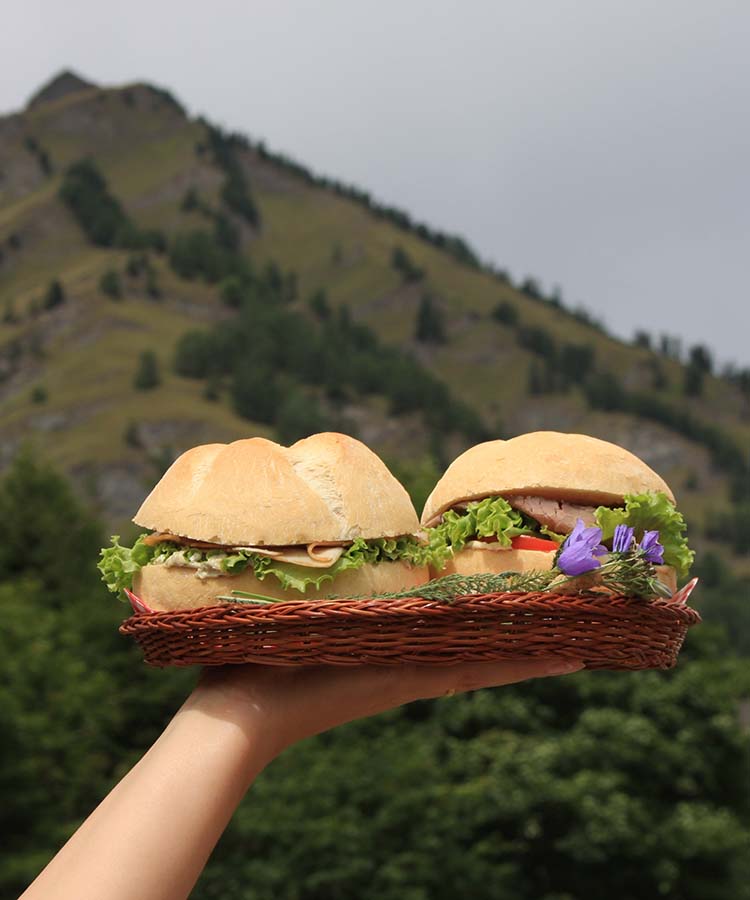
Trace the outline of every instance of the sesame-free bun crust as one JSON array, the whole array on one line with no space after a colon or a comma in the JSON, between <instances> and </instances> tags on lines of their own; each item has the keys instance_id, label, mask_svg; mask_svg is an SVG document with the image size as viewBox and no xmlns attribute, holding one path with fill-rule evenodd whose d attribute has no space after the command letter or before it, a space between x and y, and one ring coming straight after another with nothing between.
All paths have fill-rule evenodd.
<instances>
[{"instance_id":1,"label":"sesame-free bun crust","mask_svg":"<svg viewBox=\"0 0 750 900\"><path fill-rule=\"evenodd\" d=\"M464 575L511 572L548 571L553 565L555 553L529 550L490 550L470 548L464 548L451 559L442 570L434 570L431 566L430 573L432 578L458 573ZM676 570L669 566L655 566L656 576L674 592L677 588Z\"/></svg>"},{"instance_id":2,"label":"sesame-free bun crust","mask_svg":"<svg viewBox=\"0 0 750 900\"><path fill-rule=\"evenodd\" d=\"M431 578L454 574L468 575L486 573L521 572L536 570L546 571L551 569L556 553L526 550L490 550L470 548L464 548L453 556L441 570L430 568Z\"/></svg>"},{"instance_id":3,"label":"sesame-free bun crust","mask_svg":"<svg viewBox=\"0 0 750 900\"><path fill-rule=\"evenodd\" d=\"M534 495L589 505L619 505L626 494L646 492L663 492L674 502L673 494L663 479L634 454L614 444L585 435L553 432L534 432L510 439L485 442L472 447L454 460L427 499L422 516L422 523L431 525L445 511L457 502L491 496Z\"/></svg>"},{"instance_id":4,"label":"sesame-free bun crust","mask_svg":"<svg viewBox=\"0 0 750 900\"><path fill-rule=\"evenodd\" d=\"M288 448L259 437L229 443L198 446L183 453L170 467L141 506L133 521L142 527L218 544L258 546L276 546L397 536L416 532L420 525L407 492L376 455L361 442L344 434L320 433L300 441Z\"/></svg>"},{"instance_id":5,"label":"sesame-free bun crust","mask_svg":"<svg viewBox=\"0 0 750 900\"><path fill-rule=\"evenodd\" d=\"M199 579L193 569L185 567L168 567L161 564L149 564L136 573L133 580L133 592L155 611L175 611L217 605L225 603L217 598L221 595L229 595L232 590L246 591L280 599L303 601L321 599L331 595L343 597L369 596L383 592L393 592L415 587L415 595L419 595L418 586L427 583L429 575L427 567L413 567L402 561L388 561L375 564L365 564L361 568L342 573L334 579L323 582L318 589L309 588L304 594L294 590L285 591L273 574L260 581L248 570L239 574Z\"/></svg>"}]
</instances>

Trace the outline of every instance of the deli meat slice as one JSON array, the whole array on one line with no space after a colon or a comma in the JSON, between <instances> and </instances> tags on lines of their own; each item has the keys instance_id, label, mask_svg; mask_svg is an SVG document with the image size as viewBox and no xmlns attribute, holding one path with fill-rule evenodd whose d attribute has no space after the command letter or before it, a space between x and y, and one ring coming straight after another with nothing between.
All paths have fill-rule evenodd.
<instances>
[{"instance_id":1,"label":"deli meat slice","mask_svg":"<svg viewBox=\"0 0 750 900\"><path fill-rule=\"evenodd\" d=\"M535 496L520 495L505 498L512 507L536 520L554 532L560 534L567 534L572 531L579 517L587 527L596 525L595 507L574 504L563 501Z\"/></svg>"}]
</instances>

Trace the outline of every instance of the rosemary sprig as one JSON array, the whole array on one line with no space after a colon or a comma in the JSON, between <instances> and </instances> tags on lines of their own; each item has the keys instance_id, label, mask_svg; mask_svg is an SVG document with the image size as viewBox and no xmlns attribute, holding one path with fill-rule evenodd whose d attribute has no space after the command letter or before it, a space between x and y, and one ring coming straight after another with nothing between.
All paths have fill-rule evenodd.
<instances>
[{"instance_id":1,"label":"rosemary sprig","mask_svg":"<svg viewBox=\"0 0 750 900\"><path fill-rule=\"evenodd\" d=\"M582 576L568 576L556 568L546 571L531 571L523 573L485 573L470 575L451 574L422 585L400 591L349 597L329 595L326 600L345 599L353 600L421 598L449 604L460 596L500 593L522 593L542 591L564 592L566 587L577 593L596 587L604 588L621 596L646 599L671 596L670 590L658 579L653 565L646 559L643 551L638 549L620 553L610 553L600 567ZM217 599L229 602L267 604L289 601L238 590Z\"/></svg>"}]
</instances>

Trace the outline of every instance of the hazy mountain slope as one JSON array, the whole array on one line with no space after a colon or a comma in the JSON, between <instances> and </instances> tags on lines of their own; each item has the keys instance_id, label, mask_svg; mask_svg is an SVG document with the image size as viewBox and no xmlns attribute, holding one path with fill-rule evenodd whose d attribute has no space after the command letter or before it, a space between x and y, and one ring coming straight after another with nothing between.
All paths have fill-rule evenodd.
<instances>
[{"instance_id":1,"label":"hazy mountain slope","mask_svg":"<svg viewBox=\"0 0 750 900\"><path fill-rule=\"evenodd\" d=\"M204 398L204 384L171 374L175 342L184 331L233 315L218 300L218 287L176 277L163 254L149 254L161 299L149 298L143 278L123 275L131 251L93 246L57 195L63 172L72 162L90 155L107 179L109 189L140 228L162 228L168 238L183 229L205 227L205 214L181 208L186 192L194 187L203 203L218 210L223 175L207 148L206 124L188 119L171 97L144 84L109 90L84 87L0 121L0 315L0 367L5 375L0 385L0 462L7 461L25 435L34 434L47 453L78 478L113 521L128 515L170 454L199 442L270 432L236 416L225 392L218 403ZM667 385L658 391L659 397L705 422L717 424L747 452L750 442L747 400L726 380L706 375L701 397L683 396L684 369L679 362L615 340L552 305L529 296L491 273L472 268L352 199L309 182L255 148L236 149L262 219L257 229L232 216L256 269L270 259L297 276L297 307L305 309L308 295L324 287L332 306L347 304L355 320L368 324L383 340L407 347L482 416L489 434L507 434L540 428L587 431L623 443L645 458L672 481L686 511L700 521L708 509L726 504L727 481L712 465L707 449L659 424L624 413L592 411L579 386L563 392L528 394L530 367L543 364L539 354L519 344L519 329L544 328L558 344L590 345L596 369L614 373L626 390L650 392L657 361ZM349 403L343 413L363 438L392 459L422 458L431 441L417 416L392 419L378 397ZM414 341L416 309L427 292L447 321L447 342L432 344ZM133 379L142 350L155 351L164 380L154 391L135 391ZM407 283L391 262L397 245L425 275L421 280ZM117 302L101 293L100 278L111 267L120 272L124 297ZM63 283L66 302L47 310L37 309L53 278ZM515 308L519 322L503 325L491 316L501 300ZM461 449L462 439L454 435L443 450L448 457Z\"/></svg>"}]
</instances>

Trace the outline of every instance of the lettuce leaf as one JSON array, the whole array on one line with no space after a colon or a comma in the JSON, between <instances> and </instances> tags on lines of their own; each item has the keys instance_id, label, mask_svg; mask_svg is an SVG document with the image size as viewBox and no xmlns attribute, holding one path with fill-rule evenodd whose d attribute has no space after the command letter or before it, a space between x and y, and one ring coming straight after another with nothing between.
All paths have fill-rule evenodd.
<instances>
[{"instance_id":1,"label":"lettuce leaf","mask_svg":"<svg viewBox=\"0 0 750 900\"><path fill-rule=\"evenodd\" d=\"M149 563L156 553L158 547L145 545L143 541L146 535L141 535L136 541L132 548L123 547L119 543L119 534L111 537L112 546L101 550L100 559L97 565L103 580L111 592L122 595L123 589L132 587L133 575L143 566Z\"/></svg>"},{"instance_id":2,"label":"lettuce leaf","mask_svg":"<svg viewBox=\"0 0 750 900\"><path fill-rule=\"evenodd\" d=\"M602 540L606 542L612 539L616 525L624 524L635 529L636 539L640 541L645 531L652 530L659 531L661 544L664 548L664 564L675 567L679 578L686 578L694 559L694 552L689 549L685 534L686 526L685 519L663 492L628 495L624 497L625 506L620 508L598 507L595 512L597 524L602 530Z\"/></svg>"},{"instance_id":3,"label":"lettuce leaf","mask_svg":"<svg viewBox=\"0 0 750 900\"><path fill-rule=\"evenodd\" d=\"M430 530L430 546L434 557L443 557L438 561L443 562L447 556L462 549L468 541L477 537L495 537L502 547L510 547L512 538L522 534L536 534L540 526L533 527L520 512L514 510L503 497L490 497L469 504L465 512L449 510L444 513L440 524Z\"/></svg>"},{"instance_id":4,"label":"lettuce leaf","mask_svg":"<svg viewBox=\"0 0 750 900\"><path fill-rule=\"evenodd\" d=\"M153 547L142 544L146 535L140 535L132 549L121 547L118 536L112 537L113 547L102 549L99 569L110 590L116 593L125 588L131 588L133 575L143 566L152 563L169 564L169 560L179 554L180 564L186 559L197 568L215 569L216 565L227 575L238 574L250 568L255 576L261 581L270 575L276 578L284 588L304 593L311 586L317 588L326 581L331 581L342 572L359 568L365 564L402 560L416 566L426 565L431 558L431 550L411 536L370 540L356 539L333 565L323 570L281 562L240 549L227 553L223 551L185 547L165 542Z\"/></svg>"}]
</instances>

